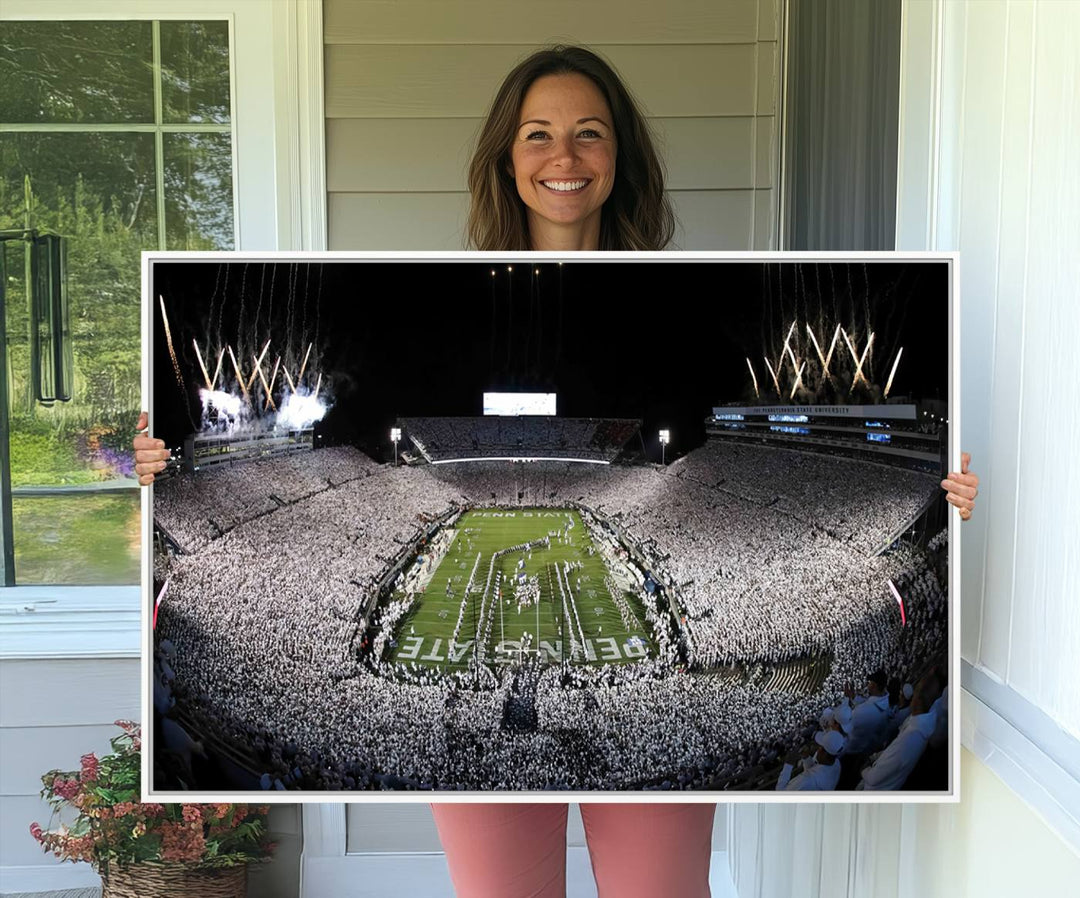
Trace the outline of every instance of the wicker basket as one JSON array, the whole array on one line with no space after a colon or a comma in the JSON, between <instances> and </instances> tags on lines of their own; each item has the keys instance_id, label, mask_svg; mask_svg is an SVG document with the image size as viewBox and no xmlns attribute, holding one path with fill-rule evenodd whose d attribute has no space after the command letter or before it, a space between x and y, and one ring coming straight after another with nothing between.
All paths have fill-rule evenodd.
<instances>
[{"instance_id":1,"label":"wicker basket","mask_svg":"<svg viewBox=\"0 0 1080 898\"><path fill-rule=\"evenodd\" d=\"M141 863L132 865L126 869L112 868L107 875L102 875L102 898L245 898L247 881L247 865L206 870L175 863Z\"/></svg>"}]
</instances>

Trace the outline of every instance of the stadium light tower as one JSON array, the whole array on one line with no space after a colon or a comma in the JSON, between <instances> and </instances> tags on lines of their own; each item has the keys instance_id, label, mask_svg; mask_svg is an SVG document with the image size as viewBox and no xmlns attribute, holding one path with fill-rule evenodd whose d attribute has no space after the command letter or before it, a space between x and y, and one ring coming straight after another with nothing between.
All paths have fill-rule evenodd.
<instances>
[{"instance_id":1,"label":"stadium light tower","mask_svg":"<svg viewBox=\"0 0 1080 898\"><path fill-rule=\"evenodd\" d=\"M392 427L390 433L390 437L394 445L394 466L397 467L397 445L401 437L401 429L398 427Z\"/></svg>"},{"instance_id":2,"label":"stadium light tower","mask_svg":"<svg viewBox=\"0 0 1080 898\"><path fill-rule=\"evenodd\" d=\"M659 438L662 449L662 465L666 464L666 445L668 445L670 441L670 431L667 429L661 429L659 432Z\"/></svg>"}]
</instances>

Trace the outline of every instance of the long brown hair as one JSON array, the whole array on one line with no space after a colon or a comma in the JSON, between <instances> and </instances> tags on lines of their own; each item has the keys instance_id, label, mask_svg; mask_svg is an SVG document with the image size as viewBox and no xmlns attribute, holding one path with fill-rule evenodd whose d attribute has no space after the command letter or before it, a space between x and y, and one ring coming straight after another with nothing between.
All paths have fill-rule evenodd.
<instances>
[{"instance_id":1,"label":"long brown hair","mask_svg":"<svg viewBox=\"0 0 1080 898\"><path fill-rule=\"evenodd\" d=\"M557 46L535 52L510 71L496 95L483 126L467 175L471 199L468 226L469 245L478 250L510 251L531 249L525 208L509 170L510 150L517 129L519 112L528 89L540 77L556 74L581 74L594 82L605 98L612 113L617 145L614 186L601 211L600 250L657 250L665 248L674 234L674 217L663 187L664 173L644 117L634 99L610 65L593 52L578 46Z\"/></svg>"}]
</instances>

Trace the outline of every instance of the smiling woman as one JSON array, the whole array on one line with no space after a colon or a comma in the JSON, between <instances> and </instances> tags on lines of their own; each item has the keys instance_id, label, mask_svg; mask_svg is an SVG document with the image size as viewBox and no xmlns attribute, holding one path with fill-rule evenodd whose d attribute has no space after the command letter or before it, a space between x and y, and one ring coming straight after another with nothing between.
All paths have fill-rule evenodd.
<instances>
[{"instance_id":1,"label":"smiling woman","mask_svg":"<svg viewBox=\"0 0 1080 898\"><path fill-rule=\"evenodd\" d=\"M535 52L512 70L502 83L482 128L468 176L471 204L468 227L470 246L483 250L661 250L671 242L675 220L664 190L664 174L645 119L633 98L614 70L595 53L580 47L556 47Z\"/></svg>"},{"instance_id":2,"label":"smiling woman","mask_svg":"<svg viewBox=\"0 0 1080 898\"><path fill-rule=\"evenodd\" d=\"M598 87L584 75L561 74L541 77L529 89L522 104L520 115L522 121L511 148L511 170L520 198L527 208L528 232L533 243L566 250L579 250L599 244L602 207L611 194L616 168L617 145L608 105Z\"/></svg>"}]
</instances>

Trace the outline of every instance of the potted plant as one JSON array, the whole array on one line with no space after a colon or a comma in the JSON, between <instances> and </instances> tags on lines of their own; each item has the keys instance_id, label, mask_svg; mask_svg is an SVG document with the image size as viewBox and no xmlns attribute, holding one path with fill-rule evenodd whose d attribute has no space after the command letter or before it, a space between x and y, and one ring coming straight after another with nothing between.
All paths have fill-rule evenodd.
<instances>
[{"instance_id":1,"label":"potted plant","mask_svg":"<svg viewBox=\"0 0 1080 898\"><path fill-rule=\"evenodd\" d=\"M42 776L42 797L54 808L50 828L59 814L75 812L75 821L45 831L36 821L29 828L44 850L63 860L90 862L103 879L103 898L190 898L244 898L248 864L270 860L274 845L268 840L267 808L236 804L167 804L141 803L139 789L141 734L137 723L116 720L123 733L110 741L114 752L98 759L93 753L82 756L80 771L50 771Z\"/></svg>"}]
</instances>

